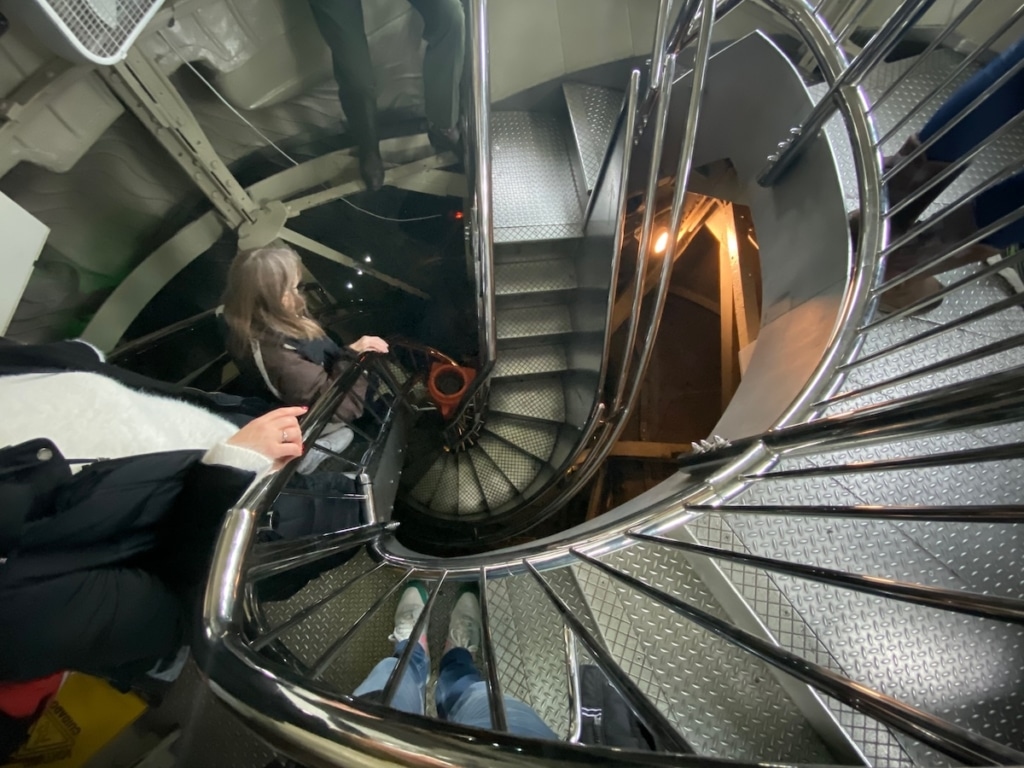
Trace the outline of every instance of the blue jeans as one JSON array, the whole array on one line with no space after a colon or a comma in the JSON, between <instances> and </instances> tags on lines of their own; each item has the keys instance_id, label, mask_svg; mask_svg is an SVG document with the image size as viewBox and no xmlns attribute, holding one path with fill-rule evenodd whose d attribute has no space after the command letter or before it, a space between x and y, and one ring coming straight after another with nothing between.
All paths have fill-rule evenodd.
<instances>
[{"instance_id":1,"label":"blue jeans","mask_svg":"<svg viewBox=\"0 0 1024 768\"><path fill-rule=\"evenodd\" d=\"M468 651L463 648L453 648L441 658L435 694L438 714L442 719L468 726L487 729L492 728L487 688ZM429 657L418 642L413 650L408 666L397 688L391 707L414 714L424 714L425 690L429 672ZM558 738L532 708L517 699L507 695L503 697L509 732L520 736L553 740ZM380 661L353 693L356 697L383 690L408 641L396 644L395 655Z\"/></svg>"},{"instance_id":2,"label":"blue jeans","mask_svg":"<svg viewBox=\"0 0 1024 768\"><path fill-rule=\"evenodd\" d=\"M976 147L998 129L1024 111L1024 67L1009 77L1007 81L937 140L926 152L928 159L952 163ZM986 89L1019 64L1024 57L1024 39L1020 39L992 61L955 91L925 125L918 135L922 141L929 139L947 125ZM979 228L983 228L1024 205L1024 172L1003 181L974 200L975 220ZM989 235L983 242L1001 249L1024 241L1024 219L1018 219Z\"/></svg>"}]
</instances>

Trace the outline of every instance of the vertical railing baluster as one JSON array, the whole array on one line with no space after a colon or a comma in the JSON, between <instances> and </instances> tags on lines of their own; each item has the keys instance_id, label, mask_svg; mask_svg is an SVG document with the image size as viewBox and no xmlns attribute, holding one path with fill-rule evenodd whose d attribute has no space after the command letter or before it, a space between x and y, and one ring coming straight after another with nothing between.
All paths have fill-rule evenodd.
<instances>
[{"instance_id":1,"label":"vertical railing baluster","mask_svg":"<svg viewBox=\"0 0 1024 768\"><path fill-rule=\"evenodd\" d=\"M497 671L497 662L494 652L493 640L489 620L489 608L487 598L487 582L486 567L481 567L479 575L479 601L481 613L482 633L482 649L487 673L485 679L487 686L488 699L491 717L492 729L503 732L508 730L503 694Z\"/></svg>"},{"instance_id":2,"label":"vertical railing baluster","mask_svg":"<svg viewBox=\"0 0 1024 768\"><path fill-rule=\"evenodd\" d=\"M332 644L313 664L310 674L310 679L319 679L334 662L347 643L358 630L368 620L409 580L413 573L413 569L408 569L398 581L378 598L341 637Z\"/></svg>"},{"instance_id":3,"label":"vertical railing baluster","mask_svg":"<svg viewBox=\"0 0 1024 768\"><path fill-rule=\"evenodd\" d=\"M580 739L582 730L582 695L579 664L575 637L568 626L563 626L565 649L569 713L569 725L566 740L572 743L578 743Z\"/></svg>"},{"instance_id":4,"label":"vertical railing baluster","mask_svg":"<svg viewBox=\"0 0 1024 768\"><path fill-rule=\"evenodd\" d=\"M403 676L407 668L419 638L423 633L428 621L433 607L449 572L444 571L436 583L422 611L417 619L411 634L396 665L393 669L383 690L383 701L385 705L390 706Z\"/></svg>"},{"instance_id":5,"label":"vertical railing baluster","mask_svg":"<svg viewBox=\"0 0 1024 768\"><path fill-rule=\"evenodd\" d=\"M611 683L623 697L633 712L650 731L660 749L683 753L693 753L693 749L671 723L641 691L630 677L615 661L600 641L592 635L566 604L556 593L532 563L524 559L524 563L562 619L586 648L589 654Z\"/></svg>"}]
</instances>

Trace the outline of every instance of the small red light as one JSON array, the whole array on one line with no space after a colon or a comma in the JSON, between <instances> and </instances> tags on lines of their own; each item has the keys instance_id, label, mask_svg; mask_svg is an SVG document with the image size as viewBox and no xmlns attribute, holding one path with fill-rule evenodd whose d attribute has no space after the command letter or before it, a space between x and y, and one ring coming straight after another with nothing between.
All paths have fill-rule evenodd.
<instances>
[{"instance_id":1,"label":"small red light","mask_svg":"<svg viewBox=\"0 0 1024 768\"><path fill-rule=\"evenodd\" d=\"M461 211L455 211L453 214L453 218L456 220L462 220L464 217L464 212L460 210Z\"/></svg>"}]
</instances>

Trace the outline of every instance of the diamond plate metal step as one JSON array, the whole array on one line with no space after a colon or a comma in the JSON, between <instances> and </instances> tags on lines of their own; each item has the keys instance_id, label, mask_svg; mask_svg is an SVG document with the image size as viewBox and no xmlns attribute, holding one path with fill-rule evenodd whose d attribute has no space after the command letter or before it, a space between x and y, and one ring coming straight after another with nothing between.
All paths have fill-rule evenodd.
<instances>
[{"instance_id":1,"label":"diamond plate metal step","mask_svg":"<svg viewBox=\"0 0 1024 768\"><path fill-rule=\"evenodd\" d=\"M502 340L557 336L570 334L574 331L570 309L564 305L545 305L506 309L498 308L496 320L498 340Z\"/></svg>"},{"instance_id":2,"label":"diamond plate metal step","mask_svg":"<svg viewBox=\"0 0 1024 768\"><path fill-rule=\"evenodd\" d=\"M491 117L494 242L553 240L579 237L582 233L583 207L563 120L553 115L528 112L494 112Z\"/></svg>"},{"instance_id":3,"label":"diamond plate metal step","mask_svg":"<svg viewBox=\"0 0 1024 768\"><path fill-rule=\"evenodd\" d=\"M566 422L566 413L563 381L561 376L523 381L497 381L492 386L489 406L492 413L496 412L559 423Z\"/></svg>"},{"instance_id":4,"label":"diamond plate metal step","mask_svg":"<svg viewBox=\"0 0 1024 768\"><path fill-rule=\"evenodd\" d=\"M571 258L564 256L555 256L547 260L504 263L495 263L495 282L497 295L514 295L572 290L577 287L574 264Z\"/></svg>"},{"instance_id":5,"label":"diamond plate metal step","mask_svg":"<svg viewBox=\"0 0 1024 768\"><path fill-rule=\"evenodd\" d=\"M818 764L835 762L827 747L762 662L662 606L612 580L594 567L580 564L574 570L609 651L700 755L739 760ZM636 545L601 559L720 618L729 618L685 558L663 548Z\"/></svg>"},{"instance_id":6,"label":"diamond plate metal step","mask_svg":"<svg viewBox=\"0 0 1024 768\"><path fill-rule=\"evenodd\" d=\"M459 502L458 511L460 516L477 515L487 512L489 508L471 459L465 452L457 455L458 461L459 483Z\"/></svg>"},{"instance_id":7,"label":"diamond plate metal step","mask_svg":"<svg viewBox=\"0 0 1024 768\"><path fill-rule=\"evenodd\" d=\"M578 83L564 83L562 88L569 115L576 146L580 156L586 191L591 192L595 186L617 122L623 106L623 93L617 90Z\"/></svg>"},{"instance_id":8,"label":"diamond plate metal step","mask_svg":"<svg viewBox=\"0 0 1024 768\"><path fill-rule=\"evenodd\" d=\"M496 466L490 456L480 446L475 445L466 452L473 464L479 482L489 508L493 510L503 507L511 502L519 496L519 492L500 468Z\"/></svg>"},{"instance_id":9,"label":"diamond plate metal step","mask_svg":"<svg viewBox=\"0 0 1024 768\"><path fill-rule=\"evenodd\" d=\"M526 420L498 414L489 418L485 428L486 432L503 440L543 462L547 462L551 455L560 430L559 425Z\"/></svg>"},{"instance_id":10,"label":"diamond plate metal step","mask_svg":"<svg viewBox=\"0 0 1024 768\"><path fill-rule=\"evenodd\" d=\"M415 486L410 493L411 498L427 506L433 498L445 469L446 462L449 455L445 453L439 453L434 462Z\"/></svg>"},{"instance_id":11,"label":"diamond plate metal step","mask_svg":"<svg viewBox=\"0 0 1024 768\"><path fill-rule=\"evenodd\" d=\"M565 348L561 344L551 343L502 350L494 367L493 378L498 379L503 378L532 376L555 373L567 370L569 365Z\"/></svg>"},{"instance_id":12,"label":"diamond plate metal step","mask_svg":"<svg viewBox=\"0 0 1024 768\"><path fill-rule=\"evenodd\" d=\"M487 433L483 433L480 437L478 445L488 456L495 465L501 468L502 472L517 490L520 494L528 487L544 466L540 460L503 440Z\"/></svg>"}]
</instances>

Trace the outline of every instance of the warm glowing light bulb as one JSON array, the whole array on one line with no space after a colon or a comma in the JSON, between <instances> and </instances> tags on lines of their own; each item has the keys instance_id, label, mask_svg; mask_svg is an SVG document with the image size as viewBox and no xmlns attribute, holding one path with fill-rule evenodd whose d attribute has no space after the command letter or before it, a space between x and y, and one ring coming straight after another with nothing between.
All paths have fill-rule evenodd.
<instances>
[{"instance_id":1,"label":"warm glowing light bulb","mask_svg":"<svg viewBox=\"0 0 1024 768\"><path fill-rule=\"evenodd\" d=\"M662 230L655 241L654 250L655 253L660 254L665 252L669 241L669 234L667 230Z\"/></svg>"}]
</instances>

